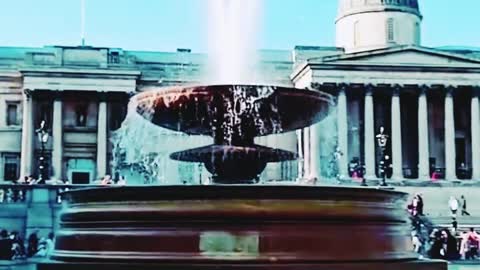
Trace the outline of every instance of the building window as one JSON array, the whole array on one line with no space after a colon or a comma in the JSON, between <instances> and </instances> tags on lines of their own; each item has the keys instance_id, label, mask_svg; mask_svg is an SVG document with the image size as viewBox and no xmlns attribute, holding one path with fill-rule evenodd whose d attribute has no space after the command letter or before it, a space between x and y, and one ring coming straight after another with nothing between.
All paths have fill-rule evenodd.
<instances>
[{"instance_id":1,"label":"building window","mask_svg":"<svg viewBox=\"0 0 480 270\"><path fill-rule=\"evenodd\" d=\"M113 64L119 64L120 62L120 57L119 52L114 51L110 53L109 62Z\"/></svg>"},{"instance_id":2,"label":"building window","mask_svg":"<svg viewBox=\"0 0 480 270\"><path fill-rule=\"evenodd\" d=\"M75 171L71 173L72 180L72 184L89 184L90 182L90 172L83 172Z\"/></svg>"},{"instance_id":3,"label":"building window","mask_svg":"<svg viewBox=\"0 0 480 270\"><path fill-rule=\"evenodd\" d=\"M110 125L110 130L114 130L119 129L126 115L127 106L126 104L118 103L111 103L110 106L110 113L109 117Z\"/></svg>"},{"instance_id":4,"label":"building window","mask_svg":"<svg viewBox=\"0 0 480 270\"><path fill-rule=\"evenodd\" d=\"M19 171L20 155L18 154L8 154L4 155L4 179L8 181L11 181L18 180L19 176Z\"/></svg>"},{"instance_id":5,"label":"building window","mask_svg":"<svg viewBox=\"0 0 480 270\"><path fill-rule=\"evenodd\" d=\"M387 41L390 42L394 42L394 20L393 18L389 18L387 21Z\"/></svg>"},{"instance_id":6,"label":"building window","mask_svg":"<svg viewBox=\"0 0 480 270\"><path fill-rule=\"evenodd\" d=\"M39 127L42 121L45 121L45 125L48 129L51 128L52 118L52 108L53 104L50 102L41 102L39 105L39 110L38 115L36 119L36 127Z\"/></svg>"},{"instance_id":7,"label":"building window","mask_svg":"<svg viewBox=\"0 0 480 270\"><path fill-rule=\"evenodd\" d=\"M14 126L19 125L18 112L19 103L7 102L7 126Z\"/></svg>"},{"instance_id":8,"label":"building window","mask_svg":"<svg viewBox=\"0 0 480 270\"><path fill-rule=\"evenodd\" d=\"M418 22L417 21L414 25L415 42L416 45L419 45L420 43L420 26Z\"/></svg>"},{"instance_id":9,"label":"building window","mask_svg":"<svg viewBox=\"0 0 480 270\"><path fill-rule=\"evenodd\" d=\"M81 104L76 106L76 126L79 127L85 127L87 122L87 117L88 105L86 104Z\"/></svg>"}]
</instances>

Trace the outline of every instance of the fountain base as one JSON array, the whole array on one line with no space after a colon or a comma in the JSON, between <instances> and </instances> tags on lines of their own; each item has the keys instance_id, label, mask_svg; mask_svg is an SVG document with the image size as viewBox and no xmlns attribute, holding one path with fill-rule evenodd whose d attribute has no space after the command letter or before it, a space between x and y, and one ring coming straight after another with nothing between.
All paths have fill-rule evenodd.
<instances>
[{"instance_id":1,"label":"fountain base","mask_svg":"<svg viewBox=\"0 0 480 270\"><path fill-rule=\"evenodd\" d=\"M60 215L60 226L51 258L55 262L40 264L38 270L89 269L248 269L343 269L407 269L446 269L446 264L439 262L427 262L418 260L416 255L411 252L410 225L404 209L407 194L383 190L355 188L290 186L270 186L242 185L238 186L187 186L98 188L70 191L66 193L67 207Z\"/></svg>"},{"instance_id":2,"label":"fountain base","mask_svg":"<svg viewBox=\"0 0 480 270\"><path fill-rule=\"evenodd\" d=\"M37 270L130 270L210 270L214 269L219 270L307 270L447 270L447 262L439 260L414 260L416 261L395 262L385 261L369 262L323 263L278 264L271 263L269 264L257 264L253 265L233 263L218 263L214 265L196 264L156 264L134 263L68 263L58 262L42 263L37 266Z\"/></svg>"}]
</instances>

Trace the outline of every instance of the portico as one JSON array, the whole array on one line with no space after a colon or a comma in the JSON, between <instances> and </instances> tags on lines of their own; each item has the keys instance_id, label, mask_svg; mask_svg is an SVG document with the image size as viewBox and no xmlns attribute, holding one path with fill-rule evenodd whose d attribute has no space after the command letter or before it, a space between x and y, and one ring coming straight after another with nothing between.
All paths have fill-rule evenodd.
<instances>
[{"instance_id":1,"label":"portico","mask_svg":"<svg viewBox=\"0 0 480 270\"><path fill-rule=\"evenodd\" d=\"M389 178L400 180L406 178L426 180L433 178L452 180L459 179L471 179L480 180L480 155L477 150L480 142L479 133L480 123L479 118L478 87L480 83L480 60L455 56L416 46L400 46L377 50L312 59L298 66L293 72L292 79L297 87L309 87L323 91L328 91L337 97L337 128L338 146L343 154L338 167L340 176L352 177L352 172L347 165L355 160L359 160L364 169L362 173L368 180L379 177L378 168L379 150L373 137L383 125L390 139L386 152L391 159L390 171L386 173ZM319 149L312 148L308 151L303 151L304 160L319 154ZM303 168L309 176L309 166Z\"/></svg>"},{"instance_id":2,"label":"portico","mask_svg":"<svg viewBox=\"0 0 480 270\"><path fill-rule=\"evenodd\" d=\"M39 146L35 139L35 131L41 121L45 121L52 139L46 144L46 154L50 179L68 180L77 184L86 184L109 173L108 165L110 158L109 133L117 128L111 120L115 117L125 117L113 111L117 104L126 108L130 93L135 91L136 85L136 78L140 73L136 71L100 71L96 70L86 71L34 69L22 71L24 83L24 119L22 127L21 177L29 175L37 175L37 159ZM85 77L78 81L78 76Z\"/></svg>"}]
</instances>

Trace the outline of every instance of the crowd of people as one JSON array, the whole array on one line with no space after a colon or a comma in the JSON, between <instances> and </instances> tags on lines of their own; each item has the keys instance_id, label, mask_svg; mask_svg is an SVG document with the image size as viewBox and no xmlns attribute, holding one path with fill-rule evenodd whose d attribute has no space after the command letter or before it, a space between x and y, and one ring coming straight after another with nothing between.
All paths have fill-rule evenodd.
<instances>
[{"instance_id":1,"label":"crowd of people","mask_svg":"<svg viewBox=\"0 0 480 270\"><path fill-rule=\"evenodd\" d=\"M25 177L19 180L15 180L11 183L16 184L25 185L46 184L65 184L65 185L69 184L69 180L57 180L53 179L51 180L45 181L41 179L36 179L32 176L25 176ZM96 184L107 185L114 184L121 185L125 185L127 184L126 177L122 175L118 176L114 179L109 175L107 174L99 180L94 182L98 183Z\"/></svg>"},{"instance_id":2,"label":"crowd of people","mask_svg":"<svg viewBox=\"0 0 480 270\"><path fill-rule=\"evenodd\" d=\"M467 210L467 204L465 196L462 195L459 200L453 196L450 197L448 204L452 219L451 226L447 228L435 228L424 215L423 210L424 206L424 202L421 194L415 194L407 209L411 216L412 222L412 235L413 250L422 256L434 259L456 260L463 259L468 260L477 259L479 256L480 236L473 227L466 230L458 230L457 213L459 213L463 216L469 216L470 214Z\"/></svg>"},{"instance_id":3,"label":"crowd of people","mask_svg":"<svg viewBox=\"0 0 480 270\"><path fill-rule=\"evenodd\" d=\"M422 255L435 259L455 260L464 259L468 260L473 259L477 259L479 254L478 255L480 237L474 229L475 228L471 228L467 231L464 231L460 233L450 228L436 229L435 227L429 235L427 239L423 239L416 231L412 231L412 240L414 247L414 251Z\"/></svg>"},{"instance_id":4,"label":"crowd of people","mask_svg":"<svg viewBox=\"0 0 480 270\"><path fill-rule=\"evenodd\" d=\"M13 180L13 184L31 185L40 184L68 184L68 180L61 180L51 179L47 180L40 178L35 178L34 176L30 175L31 176L26 176L17 180Z\"/></svg>"},{"instance_id":5,"label":"crowd of people","mask_svg":"<svg viewBox=\"0 0 480 270\"><path fill-rule=\"evenodd\" d=\"M3 228L0 232L0 260L9 260L24 259L34 257L45 257L49 255L53 251L54 245L54 235L52 232L47 235L49 236L39 238L38 231L36 231L29 235L26 243L23 238L21 238L18 232L9 232Z\"/></svg>"}]
</instances>

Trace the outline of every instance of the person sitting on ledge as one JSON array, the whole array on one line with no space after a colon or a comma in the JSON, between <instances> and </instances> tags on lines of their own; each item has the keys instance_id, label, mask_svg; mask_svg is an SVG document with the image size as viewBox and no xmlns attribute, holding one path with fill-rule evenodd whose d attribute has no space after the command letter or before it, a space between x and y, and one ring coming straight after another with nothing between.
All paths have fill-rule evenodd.
<instances>
[{"instance_id":1,"label":"person sitting on ledge","mask_svg":"<svg viewBox=\"0 0 480 270\"><path fill-rule=\"evenodd\" d=\"M113 184L113 182L111 176L107 174L108 175L105 175L101 181L101 185L109 185Z\"/></svg>"},{"instance_id":2,"label":"person sitting on ledge","mask_svg":"<svg viewBox=\"0 0 480 270\"><path fill-rule=\"evenodd\" d=\"M436 181L440 179L440 174L438 172L434 171L431 176L431 180L434 181Z\"/></svg>"},{"instance_id":3,"label":"person sitting on ledge","mask_svg":"<svg viewBox=\"0 0 480 270\"><path fill-rule=\"evenodd\" d=\"M121 175L123 176L120 176L120 177L116 184L120 186L125 186L127 183L125 176Z\"/></svg>"},{"instance_id":4,"label":"person sitting on ledge","mask_svg":"<svg viewBox=\"0 0 480 270\"><path fill-rule=\"evenodd\" d=\"M32 185L35 184L36 180L32 177L34 176L28 175L30 176L25 176L24 180L25 182L24 184L28 185Z\"/></svg>"}]
</instances>

